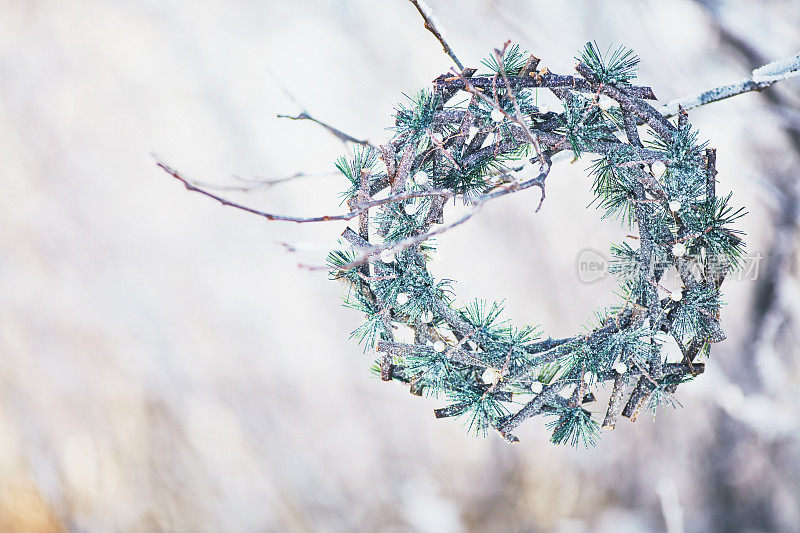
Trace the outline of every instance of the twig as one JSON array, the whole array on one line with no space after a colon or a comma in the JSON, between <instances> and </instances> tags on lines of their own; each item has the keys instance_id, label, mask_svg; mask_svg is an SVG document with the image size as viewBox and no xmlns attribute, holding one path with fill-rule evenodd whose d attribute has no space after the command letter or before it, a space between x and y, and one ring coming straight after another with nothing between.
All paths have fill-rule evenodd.
<instances>
[{"instance_id":1,"label":"twig","mask_svg":"<svg viewBox=\"0 0 800 533\"><path fill-rule=\"evenodd\" d=\"M358 200L353 204L356 204L356 208L352 210L360 210L359 217L359 233L361 237L368 241L369 241L369 208L358 208L357 204L360 202L367 202L372 199L369 194L370 182L370 177L369 173L362 169L360 177L359 192L357 196ZM369 268L365 268L365 273L369 276Z\"/></svg>"},{"instance_id":2,"label":"twig","mask_svg":"<svg viewBox=\"0 0 800 533\"><path fill-rule=\"evenodd\" d=\"M386 341L379 341L377 345L377 351L389 353L400 356L407 356L413 353L421 354L423 352L427 352L430 356L436 352L432 348L419 346L415 344L408 344ZM485 368L489 365L472 355L469 351L456 347L451 347L443 353L450 360L467 365Z\"/></svg>"},{"instance_id":3,"label":"twig","mask_svg":"<svg viewBox=\"0 0 800 533\"><path fill-rule=\"evenodd\" d=\"M605 417L602 426L603 429L612 430L615 428L616 422L622 408L622 404L621 402L625 384L625 376L619 373L615 378Z\"/></svg>"},{"instance_id":4,"label":"twig","mask_svg":"<svg viewBox=\"0 0 800 533\"><path fill-rule=\"evenodd\" d=\"M567 381L559 381L546 386L542 392L524 406L516 413L502 420L496 427L501 436L509 442L515 443L520 440L510 432L519 426L525 420L541 412L546 403L550 401L558 392L569 384Z\"/></svg>"},{"instance_id":5,"label":"twig","mask_svg":"<svg viewBox=\"0 0 800 533\"><path fill-rule=\"evenodd\" d=\"M352 143L370 147L374 147L369 141L356 138L346 133L331 125L312 116L307 111L301 111L298 115L294 116L282 114L277 114L277 118L286 118L292 120L309 120L323 127L340 140L345 143Z\"/></svg>"},{"instance_id":6,"label":"twig","mask_svg":"<svg viewBox=\"0 0 800 533\"><path fill-rule=\"evenodd\" d=\"M354 137L331 125L312 116L288 88L271 68L267 67L267 72L278 87L284 94L301 112L297 115L293 116L282 114L277 115L278 118L287 118L293 120L309 120L316 123L324 128L340 140L345 143L349 142L366 146L373 146L368 141L359 139Z\"/></svg>"},{"instance_id":7,"label":"twig","mask_svg":"<svg viewBox=\"0 0 800 533\"><path fill-rule=\"evenodd\" d=\"M474 206L464 215L453 222L443 225L436 229L428 232L412 236L393 243L380 245L371 246L363 250L359 256L354 260L336 268L340 270L348 270L361 265L368 261L370 258L378 255L382 252L386 251L395 253L409 248L462 224L474 216L481 209L482 203ZM328 266L319 266L303 264L298 265L309 270L329 270Z\"/></svg>"},{"instance_id":8,"label":"twig","mask_svg":"<svg viewBox=\"0 0 800 533\"><path fill-rule=\"evenodd\" d=\"M206 190L196 181L190 180L179 172L160 160L156 159L157 166L182 183L187 190L198 193L215 200L225 206L231 207L260 216L268 220L301 223L323 222L330 221L348 221L358 216L373 207L420 197L432 197L449 196L453 192L443 189L435 189L419 191L409 191L378 200L363 201L356 203L350 212L338 214L313 217L300 217L270 213L254 209L227 199Z\"/></svg>"},{"instance_id":9,"label":"twig","mask_svg":"<svg viewBox=\"0 0 800 533\"><path fill-rule=\"evenodd\" d=\"M445 189L430 189L428 190L407 191L400 194L393 195L383 199L373 200L359 203L355 206L361 209L366 209L390 203L402 201L416 198L448 196L452 194L452 191Z\"/></svg>"},{"instance_id":10,"label":"twig","mask_svg":"<svg viewBox=\"0 0 800 533\"><path fill-rule=\"evenodd\" d=\"M472 164L498 149L502 151L510 150L518 147L520 143L528 142L527 137L520 127L512 127L511 132L512 139L504 139L472 153L464 159L463 164L468 165ZM538 140L550 151L551 155L561 151L569 149L570 145L569 141L565 136L547 131L537 131ZM657 161L668 162L668 156L655 150L633 146L630 149L637 159L643 162L653 162ZM591 153L605 154L612 153L620 147L621 141L596 141L583 149L584 152Z\"/></svg>"},{"instance_id":11,"label":"twig","mask_svg":"<svg viewBox=\"0 0 800 533\"><path fill-rule=\"evenodd\" d=\"M311 173L297 172L287 176L279 178L259 179L248 179L233 175L233 178L244 183L249 183L252 185L224 185L199 181L191 182L196 186L214 190L234 192L252 192L267 189L281 184L300 179L339 175L339 171L328 171L330 172Z\"/></svg>"},{"instance_id":12,"label":"twig","mask_svg":"<svg viewBox=\"0 0 800 533\"><path fill-rule=\"evenodd\" d=\"M622 412L622 416L630 419L635 422L638 417L640 411L643 404L651 394L655 386L651 384L651 380L643 376L638 381L627 402Z\"/></svg>"},{"instance_id":13,"label":"twig","mask_svg":"<svg viewBox=\"0 0 800 533\"><path fill-rule=\"evenodd\" d=\"M482 202L486 202L494 198L510 193L526 189L534 186L540 188L541 194L540 200L535 212L539 212L546 196L545 191L545 181L552 167L552 162L549 156L543 153L540 168L540 173L535 177L520 184L514 182L506 189L488 194L484 196Z\"/></svg>"},{"instance_id":14,"label":"twig","mask_svg":"<svg viewBox=\"0 0 800 533\"><path fill-rule=\"evenodd\" d=\"M661 114L669 118L678 114L680 108L687 110L752 91L760 91L779 81L800 76L800 54L793 57L767 64L753 71L752 76L741 81L721 86L698 93L673 100L658 109Z\"/></svg>"},{"instance_id":15,"label":"twig","mask_svg":"<svg viewBox=\"0 0 800 533\"><path fill-rule=\"evenodd\" d=\"M349 263L336 268L340 270L348 270L363 264L373 257L385 251L395 253L407 249L464 223L474 216L489 201L501 196L518 192L534 186L541 188L542 194L537 211L539 210L545 197L544 188L544 182L551 168L550 159L545 157L545 163L539 175L520 184L513 184L509 187L477 198L472 205L468 212L451 223L443 225L434 230L412 236L393 243L364 247L359 256ZM311 270L326 270L330 267L301 264L301 267Z\"/></svg>"},{"instance_id":16,"label":"twig","mask_svg":"<svg viewBox=\"0 0 800 533\"><path fill-rule=\"evenodd\" d=\"M478 97L489 104L492 108L498 110L503 116L519 126L522 131L525 135L525 139L533 145L536 150L540 164L540 176L527 182L525 188L533 186L539 187L541 191L541 198L535 212L539 211L545 198L545 179L549 173L552 163L549 157L543 156L541 149L539 145L538 137L534 137L524 120L520 109L518 103L514 97L508 84L508 79L503 73L503 77L515 107L517 116L513 116L507 113L496 101L477 90L471 85L470 80L459 73L455 73L459 78L464 81L465 89L473 95ZM467 158L465 162L480 153L479 151ZM494 192L487 200L500 195ZM501 65L501 57L497 60ZM499 52L495 50L496 55ZM500 71L503 72L502 66Z\"/></svg>"},{"instance_id":17,"label":"twig","mask_svg":"<svg viewBox=\"0 0 800 533\"><path fill-rule=\"evenodd\" d=\"M157 161L157 166L161 168L174 178L181 182L187 190L196 192L215 200L223 205L235 208L264 218L268 220L302 223L324 222L338 220L346 221L355 217L360 213L360 209L343 214L331 215L326 215L314 217L299 217L275 214L261 211L233 202L197 186L178 172L161 161Z\"/></svg>"},{"instance_id":18,"label":"twig","mask_svg":"<svg viewBox=\"0 0 800 533\"><path fill-rule=\"evenodd\" d=\"M425 28L433 34L442 46L445 53L450 57L460 70L464 71L464 66L459 60L445 39L441 30L437 27L433 13L431 9L424 0L409 0L415 7L423 19Z\"/></svg>"},{"instance_id":19,"label":"twig","mask_svg":"<svg viewBox=\"0 0 800 533\"><path fill-rule=\"evenodd\" d=\"M507 75L503 66L503 56L510 41L507 41L504 45L502 51L494 48L494 54L509 97L515 110L517 124L522 128L536 152L541 166L545 164L538 138L532 134L524 119L523 114L509 82ZM544 187L542 187L543 196L544 198Z\"/></svg>"},{"instance_id":20,"label":"twig","mask_svg":"<svg viewBox=\"0 0 800 533\"><path fill-rule=\"evenodd\" d=\"M510 84L517 89L526 88L532 88L567 89L587 93L595 93L596 91L589 82L580 77L569 75L562 75L551 73L534 72L525 77L509 76ZM630 85L620 89L627 95L648 100L655 100L656 97L651 87ZM465 89L464 81L451 75L440 75L433 83L438 87ZM485 90L491 88L493 83L492 77L481 76L477 77L470 77L470 82L477 88Z\"/></svg>"},{"instance_id":21,"label":"twig","mask_svg":"<svg viewBox=\"0 0 800 533\"><path fill-rule=\"evenodd\" d=\"M597 91L615 100L620 104L621 108L631 113L648 124L659 136L666 140L671 140L675 133L676 129L671 123L654 108L649 104L643 100L631 96L615 86L604 84L599 81L594 73L586 64L579 62L575 68Z\"/></svg>"}]
</instances>

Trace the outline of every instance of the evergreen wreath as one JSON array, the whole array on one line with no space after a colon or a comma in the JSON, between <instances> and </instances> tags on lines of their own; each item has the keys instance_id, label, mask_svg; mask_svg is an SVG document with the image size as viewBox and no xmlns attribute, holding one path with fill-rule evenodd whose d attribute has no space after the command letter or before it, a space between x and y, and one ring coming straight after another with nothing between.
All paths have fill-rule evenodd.
<instances>
[{"instance_id":1,"label":"evergreen wreath","mask_svg":"<svg viewBox=\"0 0 800 533\"><path fill-rule=\"evenodd\" d=\"M647 102L656 98L651 88L633 85L639 58L624 46L602 55L595 43L587 43L577 58L577 76L555 74L539 66L539 59L507 43L483 61L484 73L464 67L446 41L423 0L409 0L458 69L435 79L431 88L417 92L396 108L393 139L378 148L302 111L297 116L277 115L288 119L313 121L344 142L362 147L350 158L340 158L336 165L349 182L342 196L350 212L308 217L266 212L226 199L159 160L156 164L189 190L268 220L301 223L359 220L357 231L348 228L324 265L306 267L325 271L348 286L344 304L362 311L366 318L351 335L378 355L373 369L384 381L401 381L415 394L449 398L449 405L434 411L436 418L464 417L471 431L485 435L491 427L509 442L519 441L513 432L523 421L538 415L549 416L553 443L596 444L601 428L613 429L620 414L635 421L642 411L675 404L676 387L702 373L712 344L725 339L719 320L722 281L741 261L744 245L739 231L731 227L744 213L716 194L716 153L692 130L685 110L767 87L800 74L800 54L756 68L749 78L681 98L656 109ZM638 230L637 249L626 242L611 246L611 271L618 279L619 304L598 313L596 323L584 333L561 339L543 338L536 327L514 326L502 317L502 304L478 301L456 308L450 280L434 280L425 265L435 251L431 239L471 219L489 200L535 187L542 193L536 211L541 208L553 155L572 152L575 160L590 153L595 204L604 214ZM607 383L613 382L601 427L586 406L597 400L594 392ZM558 112L538 104L536 89L547 89L560 100ZM463 203L467 212L446 223L443 212L450 200ZM682 288L669 290L662 285L666 273L676 273ZM299 172L292 177L256 182L265 187L306 175ZM526 167L534 167L534 178L518 178ZM400 339L399 325L406 325L414 334ZM680 355L670 361L667 343Z\"/></svg>"},{"instance_id":2,"label":"evergreen wreath","mask_svg":"<svg viewBox=\"0 0 800 533\"><path fill-rule=\"evenodd\" d=\"M651 88L633 85L639 58L624 46L603 55L595 43L587 43L577 58L577 76L559 75L539 67L539 59L508 43L483 61L484 73L468 68L442 75L396 108L393 139L378 148L364 143L351 158L340 158L335 165L349 182L342 196L359 222L357 231L347 228L342 237L345 246L329 254L330 277L348 284L345 305L363 311L365 318L352 335L377 356L373 370L384 380L406 383L413 394L446 397L450 404L434 411L436 418L464 417L471 431L484 435L491 427L511 443L518 440L513 431L525 420L540 414L551 418L552 443L595 445L602 427L587 408L599 386L613 382L602 428L613 429L620 413L634 421L642 410L673 404L676 387L704 372L698 359L709 354L711 344L726 338L719 325L720 287L727 273L739 263L744 247L739 231L730 226L744 213L730 206L730 196L718 197L715 191L715 151L699 140L682 108L673 122L646 102L655 98ZM638 230L638 249L626 243L611 245L612 270L619 282L620 304L599 314L594 329L562 339L544 338L534 326L516 326L501 318L503 305L478 301L456 308L450 280L434 280L425 265L435 250L430 238L468 220L490 199L535 187L542 193L536 212L541 208L553 154L570 150L576 159L590 153L595 202L604 214ZM535 88L547 88L559 98L564 110L552 111L536 105ZM468 208L465 215L445 224L442 211L456 198ZM661 285L662 277L674 267L683 288L667 292ZM522 182L513 175L519 164L536 167L536 175ZM673 341L682 353L681 361L666 361L663 347ZM413 330L413 342L398 342L395 332L399 323ZM465 91L469 98L453 103ZM639 126L647 127L642 139Z\"/></svg>"}]
</instances>

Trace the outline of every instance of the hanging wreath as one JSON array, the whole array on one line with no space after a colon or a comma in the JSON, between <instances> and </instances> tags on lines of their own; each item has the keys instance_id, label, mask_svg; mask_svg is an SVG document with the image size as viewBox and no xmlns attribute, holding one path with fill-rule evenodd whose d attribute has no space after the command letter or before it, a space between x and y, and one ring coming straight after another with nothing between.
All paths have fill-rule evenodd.
<instances>
[{"instance_id":1,"label":"hanging wreath","mask_svg":"<svg viewBox=\"0 0 800 533\"><path fill-rule=\"evenodd\" d=\"M340 158L335 165L349 182L342 196L350 212L309 218L263 212L216 195L160 161L158 165L190 190L266 219L302 223L358 220L357 229L347 229L322 268L348 286L344 305L361 310L366 317L352 334L377 358L373 369L384 380L406 383L413 394L447 398L450 404L434 411L436 418L464 417L470 430L485 435L491 427L511 443L518 440L513 432L523 421L538 415L549 417L553 443L596 444L601 428L613 429L620 414L635 421L642 411L673 404L677 386L701 374L712 344L726 338L719 324L721 283L742 258L744 244L733 224L744 212L730 206L730 196L716 196L716 155L690 126L686 112L673 101L659 111L647 102L656 99L651 88L633 85L639 58L623 46L603 56L594 43L587 43L577 58L577 76L559 75L539 66L539 59L507 43L483 61L484 73L462 66L424 9L419 9L425 23L460 69L436 78L431 87L416 93L396 108L393 139L377 148L303 112L286 118L312 120L343 141L361 146L351 158ZM611 245L611 271L618 279L619 304L600 312L592 331L561 339L545 338L533 326L515 326L502 318L502 304L478 301L456 308L450 280L435 280L425 265L435 252L431 238L466 222L492 199L537 187L541 193L536 212L541 208L553 155L570 151L576 160L589 154L596 206L607 216L637 230L634 247L628 242ZM797 57L756 68L750 81L716 88L682 100L693 107L762 88L799 74ZM596 390L608 383L613 384L601 424L587 407L597 401ZM538 104L537 91L548 90L559 99L558 111ZM461 203L467 211L446 222L444 209ZM667 289L663 282L667 273L674 272L681 287ZM534 177L519 179L525 166L534 168ZM671 343L681 355L672 361L667 357ZM412 333L403 338L398 334L402 325Z\"/></svg>"},{"instance_id":2,"label":"hanging wreath","mask_svg":"<svg viewBox=\"0 0 800 533\"><path fill-rule=\"evenodd\" d=\"M699 140L682 109L674 122L646 102L655 98L650 88L632 85L639 59L624 47L602 56L594 43L588 43L576 59L578 76L558 75L539 67L539 59L508 44L483 62L485 74L470 68L437 77L430 88L413 95L396 108L393 139L378 148L366 146L336 163L350 187L342 194L359 226L342 234L348 249L337 249L327 258L332 278L348 284L345 305L361 310L366 317L352 335L378 356L373 370L384 380L406 383L414 394L446 398L450 404L434 411L437 418L464 417L470 430L482 435L492 428L510 442L518 441L512 432L525 420L538 415L549 417L553 443L596 444L601 427L613 430L620 413L634 421L642 410L673 403L676 388L705 370L698 359L709 354L710 345L726 338L719 325L720 285L742 255L743 241L731 224L743 213L729 206L730 195L720 198L715 193L715 152ZM450 280L435 280L426 266L435 250L430 238L468 220L490 199L535 187L541 192L536 212L541 208L552 156L566 150L576 158L590 155L595 201L605 217L613 217L638 230L637 247L626 243L611 246L611 270L619 280L620 303L601 313L593 330L562 339L545 338L532 326L516 326L501 318L502 305L478 301L456 308ZM604 418L600 423L588 407L596 400L595 390L612 383ZM551 111L537 104L536 89L546 88L558 97L563 109ZM444 208L457 202L466 206L466 214L445 223ZM668 271L676 272L682 288L666 291L661 280ZM666 361L664 344L675 342L683 358ZM535 176L524 181L516 177L519 163L535 168ZM400 325L413 331L413 340L397 340Z\"/></svg>"}]
</instances>

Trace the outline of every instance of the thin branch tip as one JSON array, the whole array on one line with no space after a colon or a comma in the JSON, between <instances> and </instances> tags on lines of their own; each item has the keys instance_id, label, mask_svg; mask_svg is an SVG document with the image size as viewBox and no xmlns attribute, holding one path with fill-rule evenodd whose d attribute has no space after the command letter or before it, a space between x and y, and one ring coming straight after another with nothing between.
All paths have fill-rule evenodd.
<instances>
[{"instance_id":1,"label":"thin branch tip","mask_svg":"<svg viewBox=\"0 0 800 533\"><path fill-rule=\"evenodd\" d=\"M463 71L465 67L457 57L443 35L442 31L437 24L432 10L424 0L409 0L415 7L423 19L424 26L441 44L445 53L450 57L459 69Z\"/></svg>"}]
</instances>

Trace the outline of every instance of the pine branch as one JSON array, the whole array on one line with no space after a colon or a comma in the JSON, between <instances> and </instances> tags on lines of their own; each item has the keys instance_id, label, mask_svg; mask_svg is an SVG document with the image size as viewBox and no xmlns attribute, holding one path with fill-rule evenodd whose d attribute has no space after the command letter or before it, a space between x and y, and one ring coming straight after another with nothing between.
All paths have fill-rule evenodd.
<instances>
[{"instance_id":1,"label":"pine branch","mask_svg":"<svg viewBox=\"0 0 800 533\"><path fill-rule=\"evenodd\" d=\"M423 347L413 344L408 344L386 341L379 341L376 346L376 351L381 352L386 352L396 356L406 356L412 353L422 351L430 355L436 354L433 348L427 347ZM444 355L452 361L480 368L486 368L488 365L470 352L456 347L450 347L445 350Z\"/></svg>"},{"instance_id":2,"label":"pine branch","mask_svg":"<svg viewBox=\"0 0 800 533\"><path fill-rule=\"evenodd\" d=\"M659 135L665 139L671 139L675 132L675 127L653 107L644 101L628 94L619 88L612 85L603 84L586 64L579 62L575 68L590 84L596 91L609 97L618 102L622 108L646 123Z\"/></svg>"},{"instance_id":3,"label":"pine branch","mask_svg":"<svg viewBox=\"0 0 800 533\"><path fill-rule=\"evenodd\" d=\"M466 214L447 224L442 225L436 229L407 238L397 242L366 247L358 251L359 255L351 262L341 267L344 271L362 265L371 259L384 252L396 253L410 248L448 231L464 223L476 215L487 202L499 197L519 192L532 187L539 187L542 193L536 212L540 209L545 197L545 192L544 188L545 180L551 169L551 163L549 158L545 158L545 165L537 176L520 184L512 183L509 187L482 196L475 200ZM301 264L302 267L311 270L326 270L327 266L317 266ZM353 218L358 212L353 213L338 216ZM318 221L316 218L307 221Z\"/></svg>"},{"instance_id":4,"label":"pine branch","mask_svg":"<svg viewBox=\"0 0 800 533\"><path fill-rule=\"evenodd\" d=\"M502 50L494 49L494 54L499 66L499 72L503 78L504 84L508 92L508 96L511 101L515 111L514 120L524 131L528 140L535 149L540 165L545 165L545 161L537 138L531 132L525 121L522 111L514 93L503 65L503 56L510 42L508 40L504 45ZM544 185L541 186L543 202L545 194ZM498 107L501 112L505 114L503 110ZM539 206L536 211L541 207L541 200Z\"/></svg>"},{"instance_id":5,"label":"pine branch","mask_svg":"<svg viewBox=\"0 0 800 533\"><path fill-rule=\"evenodd\" d=\"M523 422L528 419L541 413L546 406L547 402L552 401L559 392L570 383L566 381L559 381L544 388L542 392L529 402L515 414L505 418L495 428L504 439L511 443L519 442L519 439L511 432Z\"/></svg>"}]
</instances>

